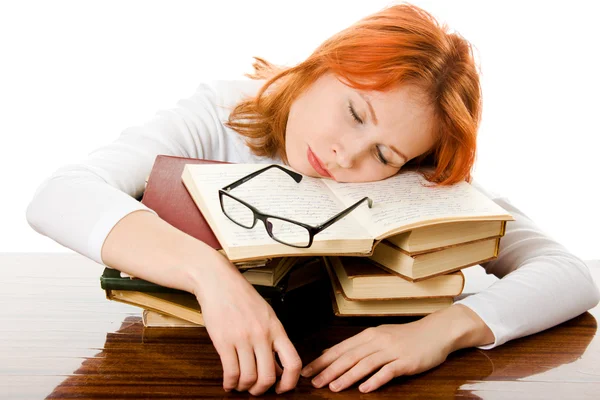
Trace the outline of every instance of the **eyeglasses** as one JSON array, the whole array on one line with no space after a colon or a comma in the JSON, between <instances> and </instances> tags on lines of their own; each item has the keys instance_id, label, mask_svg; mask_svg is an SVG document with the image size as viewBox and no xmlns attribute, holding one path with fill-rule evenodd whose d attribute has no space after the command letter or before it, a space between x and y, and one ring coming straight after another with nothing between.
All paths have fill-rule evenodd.
<instances>
[{"instance_id":1,"label":"eyeglasses","mask_svg":"<svg viewBox=\"0 0 600 400\"><path fill-rule=\"evenodd\" d=\"M304 223L281 217L263 213L251 205L229 193L233 189L266 171L272 168L276 168L286 173L298 183L302 180L303 175L274 164L258 170L226 186L219 190L219 198L222 211L231 221L244 228L251 229L255 226L257 219L262 221L269 236L276 241L289 246L300 248L307 248L311 246L314 236L345 216L366 200L368 207L372 208L372 200L368 197L363 198L318 226L312 226Z\"/></svg>"}]
</instances>

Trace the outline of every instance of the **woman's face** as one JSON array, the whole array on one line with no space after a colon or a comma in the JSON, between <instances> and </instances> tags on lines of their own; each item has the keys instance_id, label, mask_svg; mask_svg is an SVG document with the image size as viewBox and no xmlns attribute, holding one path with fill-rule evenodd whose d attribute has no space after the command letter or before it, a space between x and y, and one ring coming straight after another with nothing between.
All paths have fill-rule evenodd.
<instances>
[{"instance_id":1,"label":"woman's face","mask_svg":"<svg viewBox=\"0 0 600 400\"><path fill-rule=\"evenodd\" d=\"M291 107L286 128L286 152L290 166L304 175L328 178L343 182L355 182L376 181L392 176L408 161L426 152L435 144L429 124L432 118L432 108L426 106L418 89L407 85L387 92L365 92L354 89L344 84L333 74L325 74L295 100Z\"/></svg>"}]
</instances>

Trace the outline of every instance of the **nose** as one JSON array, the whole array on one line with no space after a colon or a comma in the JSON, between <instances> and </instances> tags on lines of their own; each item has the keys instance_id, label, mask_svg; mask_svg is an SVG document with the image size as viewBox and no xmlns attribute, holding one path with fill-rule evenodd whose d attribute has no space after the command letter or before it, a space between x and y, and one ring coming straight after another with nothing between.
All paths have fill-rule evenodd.
<instances>
[{"instance_id":1,"label":"nose","mask_svg":"<svg viewBox=\"0 0 600 400\"><path fill-rule=\"evenodd\" d=\"M334 154L334 158L338 166L345 169L352 168L360 157L368 150L368 143L359 141L355 138L351 138L347 136L345 137L341 137L339 141L335 142L332 148Z\"/></svg>"},{"instance_id":2,"label":"nose","mask_svg":"<svg viewBox=\"0 0 600 400\"><path fill-rule=\"evenodd\" d=\"M342 146L334 146L333 150L335 155L335 160L338 166L342 168L347 169L352 168L354 163L354 159L349 152L345 151Z\"/></svg>"}]
</instances>

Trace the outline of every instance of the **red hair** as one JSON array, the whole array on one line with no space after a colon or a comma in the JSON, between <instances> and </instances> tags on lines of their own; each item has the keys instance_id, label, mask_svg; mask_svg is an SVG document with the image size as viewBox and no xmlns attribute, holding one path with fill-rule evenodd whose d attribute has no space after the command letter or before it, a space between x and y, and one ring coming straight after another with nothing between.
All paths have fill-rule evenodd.
<instances>
[{"instance_id":1,"label":"red hair","mask_svg":"<svg viewBox=\"0 0 600 400\"><path fill-rule=\"evenodd\" d=\"M386 91L404 84L414 85L420 89L434 113L432 124L435 144L428 152L412 160L409 165L434 167L424 174L428 181L440 184L450 184L470 179L476 151L476 137L481 115L481 93L479 79L471 45L458 34L449 32L446 26L440 26L433 16L418 7L403 4L386 8L361 20L322 43L304 62L289 68L277 67L258 57L253 65L255 72L247 76L256 79L268 79L255 97L240 102L231 113L227 125L247 138L247 144L256 155L280 158L287 163L285 151L285 132L289 110L295 98L326 72L332 72L354 89L369 91Z\"/></svg>"}]
</instances>

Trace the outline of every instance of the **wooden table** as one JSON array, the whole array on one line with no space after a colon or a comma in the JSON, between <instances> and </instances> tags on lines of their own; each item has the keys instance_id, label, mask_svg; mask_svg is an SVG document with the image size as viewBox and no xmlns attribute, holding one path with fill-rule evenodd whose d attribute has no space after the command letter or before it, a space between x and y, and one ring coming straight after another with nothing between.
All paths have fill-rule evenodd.
<instances>
[{"instance_id":1,"label":"wooden table","mask_svg":"<svg viewBox=\"0 0 600 400\"><path fill-rule=\"evenodd\" d=\"M103 267L75 254L2 254L0 261L0 399L135 398L250 398L248 393L227 392L222 391L222 371L220 361L204 328L143 328L139 309L106 300L98 282ZM330 392L328 388L314 389L309 380L301 377L298 386L293 392L278 397L272 389L261 397L268 398L281 397L297 399L372 398L414 398L419 399L459 397L473 399L600 399L600 340L597 335L597 320L600 316L600 306L589 312L545 332L508 343L493 350L468 349L454 353L439 367L417 376L398 378L371 394L360 394L356 385L340 393ZM378 318L349 319L332 317L307 330L296 330L290 333L304 363L311 361L324 349L360 331L370 324L405 322L409 319ZM591 265L596 281L600 282L600 262Z\"/></svg>"}]
</instances>

